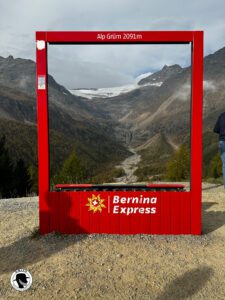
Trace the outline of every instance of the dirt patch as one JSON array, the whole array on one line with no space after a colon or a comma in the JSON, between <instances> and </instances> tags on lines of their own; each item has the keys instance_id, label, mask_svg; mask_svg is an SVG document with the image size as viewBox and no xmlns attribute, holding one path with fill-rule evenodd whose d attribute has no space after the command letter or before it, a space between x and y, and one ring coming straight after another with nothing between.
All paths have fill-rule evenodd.
<instances>
[{"instance_id":1,"label":"dirt patch","mask_svg":"<svg viewBox=\"0 0 225 300\"><path fill-rule=\"evenodd\" d=\"M224 299L225 291L224 281L225 271L225 191L222 186L203 184L203 235L199 236L170 235L131 235L127 236L113 235L63 235L51 233L42 237L35 233L38 225L38 205L37 198L13 199L0 201L0 216L1 220L0 227L0 295L1 299L42 299L164 299ZM26 268L33 276L33 285L27 292L17 292L10 286L10 279L12 272L19 268Z\"/></svg>"}]
</instances>

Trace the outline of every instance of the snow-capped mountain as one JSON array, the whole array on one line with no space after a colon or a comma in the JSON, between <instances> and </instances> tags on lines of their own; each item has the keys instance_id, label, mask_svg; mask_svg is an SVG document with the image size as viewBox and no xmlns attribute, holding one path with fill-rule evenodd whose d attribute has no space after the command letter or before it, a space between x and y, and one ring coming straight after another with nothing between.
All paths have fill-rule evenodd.
<instances>
[{"instance_id":1,"label":"snow-capped mountain","mask_svg":"<svg viewBox=\"0 0 225 300\"><path fill-rule=\"evenodd\" d=\"M163 81L158 81L147 83L139 86L139 82L145 78L149 77L149 76L153 73L149 72L140 75L135 78L134 83L126 85L121 86L104 88L92 89L73 89L69 91L76 96L80 96L88 99L99 98L106 98L119 96L119 95L127 93L134 90L143 88L145 86L150 86L148 85L157 86L161 86L162 82Z\"/></svg>"},{"instance_id":2,"label":"snow-capped mountain","mask_svg":"<svg viewBox=\"0 0 225 300\"><path fill-rule=\"evenodd\" d=\"M127 85L116 87L103 88L95 89L80 89L70 90L71 93L77 96L81 96L85 98L91 99L95 97L100 98L105 98L118 96L123 93L126 93L135 89L139 87L134 84L129 84L131 85Z\"/></svg>"}]
</instances>

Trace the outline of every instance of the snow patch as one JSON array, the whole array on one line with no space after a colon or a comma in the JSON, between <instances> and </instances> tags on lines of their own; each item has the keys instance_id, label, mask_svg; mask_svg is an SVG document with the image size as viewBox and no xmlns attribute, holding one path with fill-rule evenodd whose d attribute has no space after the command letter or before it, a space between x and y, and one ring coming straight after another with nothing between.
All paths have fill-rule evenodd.
<instances>
[{"instance_id":1,"label":"snow patch","mask_svg":"<svg viewBox=\"0 0 225 300\"><path fill-rule=\"evenodd\" d=\"M84 97L90 99L95 98L93 97L104 98L114 97L122 94L127 93L138 88L138 86L134 85L130 84L132 85L127 85L123 86L106 88L100 88L95 90L91 89L85 89L71 90L71 93L75 95Z\"/></svg>"},{"instance_id":2,"label":"snow patch","mask_svg":"<svg viewBox=\"0 0 225 300\"><path fill-rule=\"evenodd\" d=\"M124 85L122 86L112 87L93 89L71 89L70 92L75 95L78 96L83 97L87 99L100 98L104 99L105 98L115 97L132 91L134 90L141 89L147 86L155 86L159 87L161 86L163 82L159 82L149 83L142 85L138 85L138 82L142 79L147 77L153 73L149 72L140 75L136 77L133 84Z\"/></svg>"},{"instance_id":3,"label":"snow patch","mask_svg":"<svg viewBox=\"0 0 225 300\"><path fill-rule=\"evenodd\" d=\"M153 74L151 73L153 72L149 72L147 73L141 74L135 78L135 83L137 83L141 80Z\"/></svg>"}]
</instances>

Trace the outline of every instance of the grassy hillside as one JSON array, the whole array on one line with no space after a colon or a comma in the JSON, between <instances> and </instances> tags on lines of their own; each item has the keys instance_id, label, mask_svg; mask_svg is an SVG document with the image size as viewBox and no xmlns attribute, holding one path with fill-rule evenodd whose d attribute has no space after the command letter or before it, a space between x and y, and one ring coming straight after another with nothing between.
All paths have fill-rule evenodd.
<instances>
[{"instance_id":1,"label":"grassy hillside","mask_svg":"<svg viewBox=\"0 0 225 300\"><path fill-rule=\"evenodd\" d=\"M121 146L120 147L109 138L108 139L100 134L96 135L98 139L92 141L90 136L86 137L86 141L79 138L75 133L74 137L65 135L58 131L51 129L49 133L50 137L50 169L51 177L54 177L58 173L61 168L63 163L74 150L76 152L82 167L85 171L86 176L89 181L93 180L95 181L99 178L103 183L105 178L109 180L114 174L114 166L126 157L129 153L126 149ZM10 155L14 162L20 159L23 159L27 166L37 166L37 129L35 125L22 123L17 121L0 119L0 132L6 136L6 144L9 151Z\"/></svg>"},{"instance_id":2,"label":"grassy hillside","mask_svg":"<svg viewBox=\"0 0 225 300\"><path fill-rule=\"evenodd\" d=\"M141 160L135 173L136 177L137 175L139 181L147 180L153 176L157 175L160 177L165 171L166 164L174 152L174 149L167 140L165 136L162 134L156 134L144 148L138 151L138 152L141 156Z\"/></svg>"}]
</instances>

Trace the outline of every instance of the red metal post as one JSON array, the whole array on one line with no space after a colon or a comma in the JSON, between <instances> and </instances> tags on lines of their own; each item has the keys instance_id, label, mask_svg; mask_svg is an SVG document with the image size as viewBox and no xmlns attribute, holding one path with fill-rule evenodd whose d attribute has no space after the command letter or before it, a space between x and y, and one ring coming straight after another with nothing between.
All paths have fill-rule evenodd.
<instances>
[{"instance_id":1,"label":"red metal post","mask_svg":"<svg viewBox=\"0 0 225 300\"><path fill-rule=\"evenodd\" d=\"M39 199L39 212L40 232L43 234L48 233L50 229L49 224L50 220L49 219L49 178L49 139L48 132L49 134L48 123L48 88L47 55L47 46L46 37L45 33L37 33L36 38L36 48L37 70L36 68L37 76L36 88L37 90L37 112L38 134L38 157Z\"/></svg>"},{"instance_id":2,"label":"red metal post","mask_svg":"<svg viewBox=\"0 0 225 300\"><path fill-rule=\"evenodd\" d=\"M203 94L203 32L201 31L194 32L194 37L192 47L192 104L191 145L191 234L201 234L201 199L202 187L201 189L202 181L202 116Z\"/></svg>"}]
</instances>

